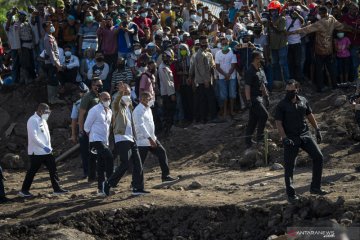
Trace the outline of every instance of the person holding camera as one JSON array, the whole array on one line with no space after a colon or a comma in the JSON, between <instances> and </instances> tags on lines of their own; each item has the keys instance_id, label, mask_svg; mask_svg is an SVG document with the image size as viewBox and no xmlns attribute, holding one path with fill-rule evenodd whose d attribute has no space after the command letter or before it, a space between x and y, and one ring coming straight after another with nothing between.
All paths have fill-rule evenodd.
<instances>
[{"instance_id":1,"label":"person holding camera","mask_svg":"<svg viewBox=\"0 0 360 240\"><path fill-rule=\"evenodd\" d=\"M276 108L275 119L277 128L281 137L284 149L285 176L285 181L287 197L289 202L292 203L298 202L299 198L295 191L293 183L293 173L295 165L295 160L298 154L300 148L307 152L313 160L312 179L310 187L310 194L325 195L329 193L321 189L321 182L323 166L323 155L318 145L322 140L322 136L317 121L316 121L311 108L306 98L298 95L299 91L299 86L298 82L294 80L290 80L286 85L286 97L279 102ZM316 131L316 137L317 143L313 138L305 119L307 119Z\"/></svg>"}]
</instances>

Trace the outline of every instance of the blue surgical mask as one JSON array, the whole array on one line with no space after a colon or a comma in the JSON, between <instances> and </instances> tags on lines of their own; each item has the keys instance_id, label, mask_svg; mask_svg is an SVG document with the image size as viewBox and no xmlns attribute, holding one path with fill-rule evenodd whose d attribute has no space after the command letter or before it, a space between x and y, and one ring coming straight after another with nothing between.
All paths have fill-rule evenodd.
<instances>
[{"instance_id":1,"label":"blue surgical mask","mask_svg":"<svg viewBox=\"0 0 360 240\"><path fill-rule=\"evenodd\" d=\"M50 33L54 33L55 32L55 28L56 27L52 26L50 28Z\"/></svg>"}]
</instances>

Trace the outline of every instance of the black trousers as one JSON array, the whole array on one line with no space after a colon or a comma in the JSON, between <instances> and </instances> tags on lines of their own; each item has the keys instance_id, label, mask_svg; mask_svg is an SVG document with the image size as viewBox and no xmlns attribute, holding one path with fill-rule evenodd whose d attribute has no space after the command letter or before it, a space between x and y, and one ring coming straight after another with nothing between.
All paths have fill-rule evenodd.
<instances>
[{"instance_id":1,"label":"black trousers","mask_svg":"<svg viewBox=\"0 0 360 240\"><path fill-rule=\"evenodd\" d=\"M300 148L309 154L313 161L311 189L321 189L321 183L323 164L323 156L318 146L314 140L310 135L306 135L296 139L291 138L294 142L296 146L284 146L284 153L285 173L284 177L285 177L286 192L288 196L295 196L295 190L293 184L294 183L293 178L293 174L295 166L295 160L298 154Z\"/></svg>"},{"instance_id":2,"label":"black trousers","mask_svg":"<svg viewBox=\"0 0 360 240\"><path fill-rule=\"evenodd\" d=\"M180 87L180 91L182 103L182 105L184 113L184 119L188 121L193 121L194 106L193 103L193 93L192 86L186 85L181 85Z\"/></svg>"},{"instance_id":3,"label":"black trousers","mask_svg":"<svg viewBox=\"0 0 360 240\"><path fill-rule=\"evenodd\" d=\"M89 138L87 134L83 134L79 136L80 152L81 157L82 161L83 170L84 176L88 176L89 180L94 180L96 177L96 155L95 155L90 152L89 143Z\"/></svg>"},{"instance_id":4,"label":"black trousers","mask_svg":"<svg viewBox=\"0 0 360 240\"><path fill-rule=\"evenodd\" d=\"M106 177L108 178L112 175L113 171L113 156L108 146L107 146L103 143L99 141L95 141L97 142L92 142L90 143L90 147L92 147L96 149L97 153L97 169L98 185L98 189L102 191L102 184L105 180L105 171L106 173Z\"/></svg>"},{"instance_id":5,"label":"black trousers","mask_svg":"<svg viewBox=\"0 0 360 240\"><path fill-rule=\"evenodd\" d=\"M360 110L356 110L355 113L355 119L359 127L360 127Z\"/></svg>"},{"instance_id":6,"label":"black trousers","mask_svg":"<svg viewBox=\"0 0 360 240\"><path fill-rule=\"evenodd\" d=\"M46 155L29 155L30 161L30 167L27 172L21 190L25 192L30 190L31 185L36 174L42 165L43 164L46 166L49 172L51 183L54 191L56 191L60 190L58 174L57 175L57 170L54 157L51 153Z\"/></svg>"},{"instance_id":7,"label":"black trousers","mask_svg":"<svg viewBox=\"0 0 360 240\"><path fill-rule=\"evenodd\" d=\"M144 189L144 184L143 169L138 148L135 142L127 141L120 141L115 144L115 147L119 154L121 163L115 170L115 172L108 178L108 182L111 187L116 187L117 185L128 169L131 160L133 164L132 177L132 186L137 189Z\"/></svg>"},{"instance_id":8,"label":"black trousers","mask_svg":"<svg viewBox=\"0 0 360 240\"><path fill-rule=\"evenodd\" d=\"M164 95L166 96L162 96L163 104L164 117L163 120L164 121L163 126L165 133L168 133L173 125L174 121L174 117L176 110L176 101L171 100L171 96Z\"/></svg>"},{"instance_id":9,"label":"black trousers","mask_svg":"<svg viewBox=\"0 0 360 240\"><path fill-rule=\"evenodd\" d=\"M211 119L215 118L217 113L216 102L215 93L212 85L210 85L207 89L204 84L198 84L200 85L196 88L195 95L195 117L196 121L205 121L209 120L208 117Z\"/></svg>"},{"instance_id":10,"label":"black trousers","mask_svg":"<svg viewBox=\"0 0 360 240\"><path fill-rule=\"evenodd\" d=\"M159 163L162 173L162 179L166 177L170 174L170 172L168 164L168 160L167 156L166 151L159 141L157 140L156 142L158 147L154 148L146 146L139 146L139 151L142 163L144 165L145 160L149 151L158 158Z\"/></svg>"},{"instance_id":11,"label":"black trousers","mask_svg":"<svg viewBox=\"0 0 360 240\"><path fill-rule=\"evenodd\" d=\"M6 197L5 196L4 184L3 180L4 176L3 178L3 174L1 166L0 167L0 198Z\"/></svg>"},{"instance_id":12,"label":"black trousers","mask_svg":"<svg viewBox=\"0 0 360 240\"><path fill-rule=\"evenodd\" d=\"M325 65L329 72L331 80L332 87L334 88L336 85L336 73L335 75L336 70L335 57L331 55L315 55L315 65L316 73L315 86L316 84L317 91L321 91L324 86L324 81Z\"/></svg>"},{"instance_id":13,"label":"black trousers","mask_svg":"<svg viewBox=\"0 0 360 240\"><path fill-rule=\"evenodd\" d=\"M57 71L56 67L51 64L45 64L43 68L43 69L47 76L48 80L47 85L54 86L58 86L59 84L59 82L57 76Z\"/></svg>"},{"instance_id":14,"label":"black trousers","mask_svg":"<svg viewBox=\"0 0 360 240\"><path fill-rule=\"evenodd\" d=\"M247 127L246 132L245 142L247 146L251 146L252 144L251 139L254 132L257 127L257 141L262 141L264 136L264 131L268 117L268 113L265 107L262 102L256 100L252 100L252 105L249 111L249 118Z\"/></svg>"},{"instance_id":15,"label":"black trousers","mask_svg":"<svg viewBox=\"0 0 360 240\"><path fill-rule=\"evenodd\" d=\"M294 79L299 82L302 82L301 64L302 54L302 48L301 43L296 43L298 44L289 44L288 47L288 62L290 79Z\"/></svg>"}]
</instances>

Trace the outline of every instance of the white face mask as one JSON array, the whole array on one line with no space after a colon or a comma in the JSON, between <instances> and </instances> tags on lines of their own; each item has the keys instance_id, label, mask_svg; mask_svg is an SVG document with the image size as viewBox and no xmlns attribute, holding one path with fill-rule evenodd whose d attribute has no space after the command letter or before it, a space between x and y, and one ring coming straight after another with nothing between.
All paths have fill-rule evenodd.
<instances>
[{"instance_id":1,"label":"white face mask","mask_svg":"<svg viewBox=\"0 0 360 240\"><path fill-rule=\"evenodd\" d=\"M136 49L138 50L134 50L134 54L138 56L139 55L141 54L141 49Z\"/></svg>"},{"instance_id":2,"label":"white face mask","mask_svg":"<svg viewBox=\"0 0 360 240\"><path fill-rule=\"evenodd\" d=\"M147 2L143 4L143 6L144 8L148 8L149 7L149 3Z\"/></svg>"},{"instance_id":3,"label":"white face mask","mask_svg":"<svg viewBox=\"0 0 360 240\"><path fill-rule=\"evenodd\" d=\"M108 101L102 102L103 106L106 108L108 108L110 105L110 100Z\"/></svg>"},{"instance_id":4,"label":"white face mask","mask_svg":"<svg viewBox=\"0 0 360 240\"><path fill-rule=\"evenodd\" d=\"M145 13L141 13L141 17L146 18L148 14L146 11Z\"/></svg>"},{"instance_id":5,"label":"white face mask","mask_svg":"<svg viewBox=\"0 0 360 240\"><path fill-rule=\"evenodd\" d=\"M155 102L154 99L151 99L148 103L148 105L149 107L153 107Z\"/></svg>"},{"instance_id":6,"label":"white face mask","mask_svg":"<svg viewBox=\"0 0 360 240\"><path fill-rule=\"evenodd\" d=\"M132 101L131 102L131 98L128 94L127 96L122 96L121 101L127 106L129 106L130 105Z\"/></svg>"},{"instance_id":7,"label":"white face mask","mask_svg":"<svg viewBox=\"0 0 360 240\"><path fill-rule=\"evenodd\" d=\"M52 26L50 28L50 33L54 33L55 32L55 28L56 27Z\"/></svg>"},{"instance_id":8,"label":"white face mask","mask_svg":"<svg viewBox=\"0 0 360 240\"><path fill-rule=\"evenodd\" d=\"M46 114L42 114L41 117L43 120L47 121L49 117L50 114L48 113L44 113Z\"/></svg>"},{"instance_id":9,"label":"white face mask","mask_svg":"<svg viewBox=\"0 0 360 240\"><path fill-rule=\"evenodd\" d=\"M319 21L321 18L322 17L318 14L317 13L316 17Z\"/></svg>"},{"instance_id":10,"label":"white face mask","mask_svg":"<svg viewBox=\"0 0 360 240\"><path fill-rule=\"evenodd\" d=\"M232 39L232 35L226 35L226 37L230 42Z\"/></svg>"},{"instance_id":11,"label":"white face mask","mask_svg":"<svg viewBox=\"0 0 360 240\"><path fill-rule=\"evenodd\" d=\"M72 55L71 51L65 51L64 55L67 57L70 57Z\"/></svg>"},{"instance_id":12,"label":"white face mask","mask_svg":"<svg viewBox=\"0 0 360 240\"><path fill-rule=\"evenodd\" d=\"M217 43L217 48L222 48L222 47L221 43Z\"/></svg>"},{"instance_id":13,"label":"white face mask","mask_svg":"<svg viewBox=\"0 0 360 240\"><path fill-rule=\"evenodd\" d=\"M197 17L195 16L197 15L191 15L190 18L195 21Z\"/></svg>"},{"instance_id":14,"label":"white face mask","mask_svg":"<svg viewBox=\"0 0 360 240\"><path fill-rule=\"evenodd\" d=\"M344 33L343 32L339 32L338 34L337 32L337 37L339 38L343 38L344 37Z\"/></svg>"},{"instance_id":15,"label":"white face mask","mask_svg":"<svg viewBox=\"0 0 360 240\"><path fill-rule=\"evenodd\" d=\"M170 10L171 9L171 5L166 5L165 8L166 10Z\"/></svg>"}]
</instances>

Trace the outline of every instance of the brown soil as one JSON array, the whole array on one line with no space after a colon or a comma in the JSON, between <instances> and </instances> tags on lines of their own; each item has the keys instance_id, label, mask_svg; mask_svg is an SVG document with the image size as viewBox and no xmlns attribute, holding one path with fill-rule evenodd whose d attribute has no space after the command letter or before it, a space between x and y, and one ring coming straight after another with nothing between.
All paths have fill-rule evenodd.
<instances>
[{"instance_id":1,"label":"brown soil","mask_svg":"<svg viewBox=\"0 0 360 240\"><path fill-rule=\"evenodd\" d=\"M297 207L287 204L284 189L283 170L269 171L272 162L282 163L282 154L277 133L273 126L273 120L268 125L269 135L273 142L270 154L269 165L260 162L244 167L241 163L244 157L244 145L243 138L248 112L240 113L232 120L217 124L192 125L184 129L174 127L170 138L162 140L169 156L171 175L180 175L181 181L165 189L154 189L160 182L160 170L156 160L149 156L145 165L145 186L152 194L139 197L131 197L130 186L131 176L127 176L121 180L117 188L112 189L111 197L103 198L96 196L96 183L89 183L81 178L81 161L77 153L57 165L62 186L71 192L61 196L53 196L46 168L42 169L36 176L31 191L36 197L25 199L15 196L20 189L26 170L5 170L7 196L12 199L12 203L0 205L0 239L90 239L94 237L98 239L263 239L272 234L283 234L287 227L297 223L310 224L335 218L339 223L345 211L355 212L350 226L360 226L360 174L354 170L360 159L360 145L350 138L356 127L351 106L347 103L339 107L332 106L336 97L344 93L339 90L332 93L307 95L322 129L324 141L320 146L325 157L323 176L323 185L325 189L333 191L325 199L310 196L309 189L311 178L311 162L306 153L301 152L298 159L299 165L295 172L296 191L304 197ZM12 116L11 122L17 122L19 128L24 126L28 117L32 114L38 103L45 100L45 87L34 86L18 90L0 93L0 106ZM69 140L69 123L66 119L69 114L71 105L69 100L69 105L65 107L55 106L49 123L53 137L53 145L59 154L73 145ZM10 152L26 157L26 136L15 131L9 139L1 135L0 156ZM273 106L283 96L279 93L273 93ZM193 189L190 185L195 181L201 184L198 189ZM9 151L9 143L16 143L16 148ZM69 234L65 237L60 234L63 230ZM325 205L321 208L315 202ZM273 219L279 213L279 220ZM50 231L55 236L48 236Z\"/></svg>"}]
</instances>

